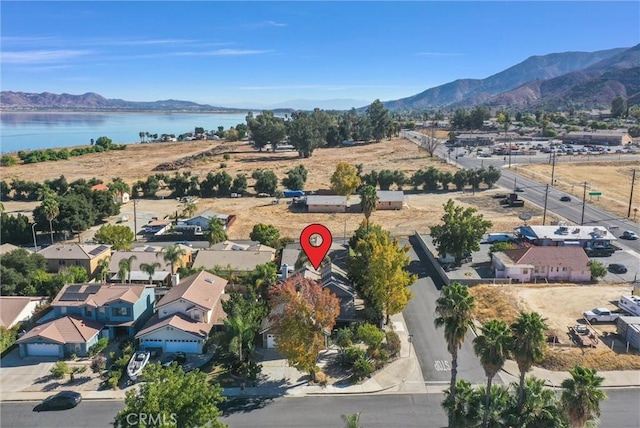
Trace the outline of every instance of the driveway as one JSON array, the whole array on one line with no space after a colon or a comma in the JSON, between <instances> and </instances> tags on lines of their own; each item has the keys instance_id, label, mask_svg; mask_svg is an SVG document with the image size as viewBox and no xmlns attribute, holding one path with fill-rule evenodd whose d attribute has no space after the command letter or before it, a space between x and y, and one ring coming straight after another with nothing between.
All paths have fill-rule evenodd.
<instances>
[{"instance_id":1,"label":"driveway","mask_svg":"<svg viewBox=\"0 0 640 428\"><path fill-rule=\"evenodd\" d=\"M30 389L33 385L49 378L51 368L58 359L57 357L32 357L20 358L18 348L11 352L1 359L0 364L0 383L2 392L16 392Z\"/></svg>"}]
</instances>

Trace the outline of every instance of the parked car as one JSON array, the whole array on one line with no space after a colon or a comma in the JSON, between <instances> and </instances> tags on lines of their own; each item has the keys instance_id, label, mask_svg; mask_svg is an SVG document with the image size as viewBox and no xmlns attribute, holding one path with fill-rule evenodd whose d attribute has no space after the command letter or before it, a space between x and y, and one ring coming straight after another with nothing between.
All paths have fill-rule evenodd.
<instances>
[{"instance_id":1,"label":"parked car","mask_svg":"<svg viewBox=\"0 0 640 428\"><path fill-rule=\"evenodd\" d=\"M610 272L615 273L621 274L622 273L627 273L628 270L624 264L616 263L612 264L609 264L608 269Z\"/></svg>"},{"instance_id":2,"label":"parked car","mask_svg":"<svg viewBox=\"0 0 640 428\"><path fill-rule=\"evenodd\" d=\"M524 188L523 188L519 186L518 186L514 188L514 191L517 192L523 192L525 191Z\"/></svg>"},{"instance_id":3,"label":"parked car","mask_svg":"<svg viewBox=\"0 0 640 428\"><path fill-rule=\"evenodd\" d=\"M186 354L183 352L176 352L176 353L171 355L171 354L166 356L161 359L160 364L164 367L168 367L174 362L175 362L180 366L181 366L186 363L187 357L186 359Z\"/></svg>"},{"instance_id":4,"label":"parked car","mask_svg":"<svg viewBox=\"0 0 640 428\"><path fill-rule=\"evenodd\" d=\"M560 201L565 202L570 202L571 200L571 198L570 197L565 195L560 198Z\"/></svg>"},{"instance_id":5,"label":"parked car","mask_svg":"<svg viewBox=\"0 0 640 428\"><path fill-rule=\"evenodd\" d=\"M185 241L176 241L176 244L179 244L184 245L190 247L194 246L193 245L191 242Z\"/></svg>"},{"instance_id":6,"label":"parked car","mask_svg":"<svg viewBox=\"0 0 640 428\"><path fill-rule=\"evenodd\" d=\"M625 230L621 236L621 238L631 240L636 240L638 239L638 235L634 232L629 230Z\"/></svg>"},{"instance_id":7,"label":"parked car","mask_svg":"<svg viewBox=\"0 0 640 428\"><path fill-rule=\"evenodd\" d=\"M258 193L256 196L259 198L264 198L269 197L271 196L267 193Z\"/></svg>"},{"instance_id":8,"label":"parked car","mask_svg":"<svg viewBox=\"0 0 640 428\"><path fill-rule=\"evenodd\" d=\"M620 313L614 313L610 310L606 308L596 308L592 310L584 312L583 315L584 319L588 321L592 324L595 324L599 322L614 322L620 317Z\"/></svg>"},{"instance_id":9,"label":"parked car","mask_svg":"<svg viewBox=\"0 0 640 428\"><path fill-rule=\"evenodd\" d=\"M75 407L82 401L82 397L79 393L71 391L62 391L46 398L38 405L37 409L38 411L55 410L61 410L70 409Z\"/></svg>"}]
</instances>

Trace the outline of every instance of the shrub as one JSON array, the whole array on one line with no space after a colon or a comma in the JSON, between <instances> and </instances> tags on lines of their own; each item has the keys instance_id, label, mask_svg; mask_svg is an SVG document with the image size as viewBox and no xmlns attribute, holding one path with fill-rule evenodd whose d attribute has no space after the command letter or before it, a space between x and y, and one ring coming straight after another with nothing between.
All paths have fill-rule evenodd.
<instances>
[{"instance_id":1,"label":"shrub","mask_svg":"<svg viewBox=\"0 0 640 428\"><path fill-rule=\"evenodd\" d=\"M390 330L386 332L386 349L391 357L395 357L400 351L401 347L401 342L398 335L395 331Z\"/></svg>"},{"instance_id":2,"label":"shrub","mask_svg":"<svg viewBox=\"0 0 640 428\"><path fill-rule=\"evenodd\" d=\"M357 335L358 339L365 343L368 347L370 351L379 348L383 341L385 336L383 331L382 331L373 324L366 323L359 326L357 331Z\"/></svg>"},{"instance_id":3,"label":"shrub","mask_svg":"<svg viewBox=\"0 0 640 428\"><path fill-rule=\"evenodd\" d=\"M353 332L350 328L344 327L338 330L336 334L336 344L343 350L349 347L353 344L353 340L354 336Z\"/></svg>"},{"instance_id":4,"label":"shrub","mask_svg":"<svg viewBox=\"0 0 640 428\"><path fill-rule=\"evenodd\" d=\"M91 365L90 367L93 373L98 373L102 371L106 366L106 359L107 358L102 355L96 355L92 360Z\"/></svg>"},{"instance_id":5,"label":"shrub","mask_svg":"<svg viewBox=\"0 0 640 428\"><path fill-rule=\"evenodd\" d=\"M365 354L364 350L355 346L349 346L341 352L341 361L345 366L349 367L353 365L359 358L364 358Z\"/></svg>"},{"instance_id":6,"label":"shrub","mask_svg":"<svg viewBox=\"0 0 640 428\"><path fill-rule=\"evenodd\" d=\"M227 153L223 155L223 159L226 160L230 160L231 157L230 154Z\"/></svg>"},{"instance_id":7,"label":"shrub","mask_svg":"<svg viewBox=\"0 0 640 428\"><path fill-rule=\"evenodd\" d=\"M227 167L227 164L223 162L224 163L220 163L220 168L223 169Z\"/></svg>"},{"instance_id":8,"label":"shrub","mask_svg":"<svg viewBox=\"0 0 640 428\"><path fill-rule=\"evenodd\" d=\"M359 380L361 380L366 377L370 375L375 369L373 363L364 357L361 357L353 363L353 373L355 377Z\"/></svg>"},{"instance_id":9,"label":"shrub","mask_svg":"<svg viewBox=\"0 0 640 428\"><path fill-rule=\"evenodd\" d=\"M101 338L94 344L89 348L89 355L92 356L101 353L107 347L109 342L108 338Z\"/></svg>"},{"instance_id":10,"label":"shrub","mask_svg":"<svg viewBox=\"0 0 640 428\"><path fill-rule=\"evenodd\" d=\"M50 371L54 378L59 379L63 379L66 374L70 372L70 371L69 367L67 363L63 361L58 361Z\"/></svg>"},{"instance_id":11,"label":"shrub","mask_svg":"<svg viewBox=\"0 0 640 428\"><path fill-rule=\"evenodd\" d=\"M316 381L320 386L324 387L327 385L328 381L328 379L325 373L321 371L320 371L315 374Z\"/></svg>"}]
</instances>

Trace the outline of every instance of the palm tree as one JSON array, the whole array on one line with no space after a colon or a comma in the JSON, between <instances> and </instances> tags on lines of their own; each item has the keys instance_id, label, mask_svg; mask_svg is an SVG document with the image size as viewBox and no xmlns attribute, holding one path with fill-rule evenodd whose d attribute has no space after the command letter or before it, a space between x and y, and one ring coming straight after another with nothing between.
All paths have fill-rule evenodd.
<instances>
[{"instance_id":1,"label":"palm tree","mask_svg":"<svg viewBox=\"0 0 640 428\"><path fill-rule=\"evenodd\" d=\"M162 254L164 261L171 264L171 272L173 275L176 271L176 265L182 265L182 257L187 254L185 250L178 244L175 244L170 246L163 248L162 252L157 254L157 258L161 254Z\"/></svg>"},{"instance_id":2,"label":"palm tree","mask_svg":"<svg viewBox=\"0 0 640 428\"><path fill-rule=\"evenodd\" d=\"M141 263L140 265L140 269L149 275L149 284L152 284L153 276L155 274L156 270L157 269L161 267L161 265L158 261L153 263Z\"/></svg>"},{"instance_id":3,"label":"palm tree","mask_svg":"<svg viewBox=\"0 0 640 428\"><path fill-rule=\"evenodd\" d=\"M456 380L455 397L451 394L451 388L444 391L445 398L442 403L443 408L447 411L451 422L453 420L449 426L452 428L464 428L477 426L480 420L480 406L473 403L479 404L482 399L479 395L477 390L473 388L470 382L463 380Z\"/></svg>"},{"instance_id":4,"label":"palm tree","mask_svg":"<svg viewBox=\"0 0 640 428\"><path fill-rule=\"evenodd\" d=\"M119 268L118 274L122 283L126 283L125 278L130 282L130 276L132 265L133 260L135 260L138 258L134 255L130 256L131 257L121 259L118 264Z\"/></svg>"},{"instance_id":5,"label":"palm tree","mask_svg":"<svg viewBox=\"0 0 640 428\"><path fill-rule=\"evenodd\" d=\"M561 398L562 406L568 419L571 428L584 428L589 421L596 420L600 415L600 410L599 403L608 397L600 388L604 379L603 377L597 376L596 371L582 366L575 366L570 372L572 378L565 379L561 384L564 389Z\"/></svg>"},{"instance_id":6,"label":"palm tree","mask_svg":"<svg viewBox=\"0 0 640 428\"><path fill-rule=\"evenodd\" d=\"M42 203L42 209L44 213L46 218L49 222L50 230L51 245L55 244L54 243L52 224L52 220L56 218L60 213L58 201L54 198L47 195Z\"/></svg>"},{"instance_id":7,"label":"palm tree","mask_svg":"<svg viewBox=\"0 0 640 428\"><path fill-rule=\"evenodd\" d=\"M205 238L206 236L211 246L217 243L222 242L228 239L227 235L219 220L215 217L210 220L208 228L204 232Z\"/></svg>"},{"instance_id":8,"label":"palm tree","mask_svg":"<svg viewBox=\"0 0 640 428\"><path fill-rule=\"evenodd\" d=\"M438 315L434 322L436 328L444 327L444 334L448 350L452 356L450 392L451 399L455 404L456 396L457 361L458 351L461 347L469 327L473 328L473 319L472 312L475 307L475 298L469 294L468 288L456 282L443 287L440 296L436 301L436 312ZM449 412L449 428L452 428L455 424L455 413Z\"/></svg>"},{"instance_id":9,"label":"palm tree","mask_svg":"<svg viewBox=\"0 0 640 428\"><path fill-rule=\"evenodd\" d=\"M191 202L187 203L184 209L185 213L189 216L187 217L192 217L196 210L197 210L197 206L195 203Z\"/></svg>"},{"instance_id":10,"label":"palm tree","mask_svg":"<svg viewBox=\"0 0 640 428\"><path fill-rule=\"evenodd\" d=\"M520 378L518 396L518 411L521 411L524 403L524 386L526 373L529 371L533 364L542 360L545 342L544 332L549 328L545 319L535 312L521 312L519 316L511 326L511 330L513 339L512 351L520 372Z\"/></svg>"},{"instance_id":11,"label":"palm tree","mask_svg":"<svg viewBox=\"0 0 640 428\"><path fill-rule=\"evenodd\" d=\"M342 418L345 422L345 428L361 428L360 423L359 425L360 412L356 412L358 413L350 414L344 414L343 413Z\"/></svg>"},{"instance_id":12,"label":"palm tree","mask_svg":"<svg viewBox=\"0 0 640 428\"><path fill-rule=\"evenodd\" d=\"M370 185L362 187L360 194L361 200L360 204L366 220L367 232L369 228L369 219L373 211L375 211L379 199L375 187Z\"/></svg>"},{"instance_id":13,"label":"palm tree","mask_svg":"<svg viewBox=\"0 0 640 428\"><path fill-rule=\"evenodd\" d=\"M481 335L476 337L473 341L473 345L475 353L479 358L487 377L487 382L484 411L482 427L487 428L487 420L490 410L490 399L492 382L493 378L503 366L510 353L511 339L509 326L504 321L498 320L488 320L481 328Z\"/></svg>"},{"instance_id":14,"label":"palm tree","mask_svg":"<svg viewBox=\"0 0 640 428\"><path fill-rule=\"evenodd\" d=\"M107 258L101 259L98 263L98 271L100 272L101 276L101 281L104 285L106 282L106 278L109 272L110 259L108 256Z\"/></svg>"},{"instance_id":15,"label":"palm tree","mask_svg":"<svg viewBox=\"0 0 640 428\"><path fill-rule=\"evenodd\" d=\"M513 398L510 407L505 413L506 423L504 426L509 426L523 428L561 428L566 427L563 413L554 391L544 387L544 380L533 377L527 377L523 389L524 403L520 411L518 408L517 397ZM512 389L519 390L519 384L511 383Z\"/></svg>"}]
</instances>

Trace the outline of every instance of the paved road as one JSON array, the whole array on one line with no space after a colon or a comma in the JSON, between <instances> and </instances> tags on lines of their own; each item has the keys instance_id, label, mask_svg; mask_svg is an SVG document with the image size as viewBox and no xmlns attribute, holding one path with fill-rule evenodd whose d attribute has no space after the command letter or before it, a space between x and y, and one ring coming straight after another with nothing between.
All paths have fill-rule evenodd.
<instances>
[{"instance_id":1,"label":"paved road","mask_svg":"<svg viewBox=\"0 0 640 428\"><path fill-rule=\"evenodd\" d=\"M326 396L297 398L255 399L247 401L234 401L227 404L227 410L223 422L227 423L231 428L282 427L300 428L305 427L313 428L340 427L344 425L339 416L348 413L361 412L361 424L367 428L384 427L407 427L438 428L446 425L446 417L440 405L442 398L441 394L395 395ZM22 428L44 427L61 428L110 427L114 417L123 407L123 403L116 401L85 401L73 410L35 413L33 409L37 403L31 402L9 403L4 402L0 404L0 423L3 427ZM640 413L637 405L640 400L640 389L613 389L605 391L610 398L601 404L602 413L599 427L604 428L637 428L640 424Z\"/></svg>"},{"instance_id":2,"label":"paved road","mask_svg":"<svg viewBox=\"0 0 640 428\"><path fill-rule=\"evenodd\" d=\"M438 278L433 271L426 257L418 247L412 246L408 254L411 260L409 270L420 277L412 286L413 297L403 312L409 331L412 335L412 342L419 360L425 382L430 383L448 383L450 379L450 362L451 358L444 339L442 329L436 329L434 325L435 313L435 301L440 295L439 289L443 284L434 282L432 278ZM483 383L485 378L483 369L473 351L472 346L473 335L470 330L459 353L458 377L469 380L474 383Z\"/></svg>"}]
</instances>

